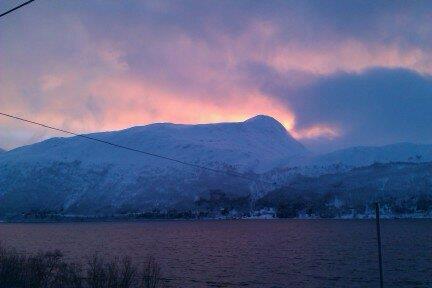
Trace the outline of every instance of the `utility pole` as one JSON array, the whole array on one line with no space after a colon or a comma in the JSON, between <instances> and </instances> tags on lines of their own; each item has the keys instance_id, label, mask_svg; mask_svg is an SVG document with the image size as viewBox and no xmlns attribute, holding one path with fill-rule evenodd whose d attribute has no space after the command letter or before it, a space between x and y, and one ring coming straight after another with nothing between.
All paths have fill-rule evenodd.
<instances>
[{"instance_id":1,"label":"utility pole","mask_svg":"<svg viewBox=\"0 0 432 288\"><path fill-rule=\"evenodd\" d=\"M379 202L376 202L375 205L376 225L377 236L378 252L379 264L380 284L380 288L384 288L383 272L382 253L381 237L380 218L380 207Z\"/></svg>"}]
</instances>

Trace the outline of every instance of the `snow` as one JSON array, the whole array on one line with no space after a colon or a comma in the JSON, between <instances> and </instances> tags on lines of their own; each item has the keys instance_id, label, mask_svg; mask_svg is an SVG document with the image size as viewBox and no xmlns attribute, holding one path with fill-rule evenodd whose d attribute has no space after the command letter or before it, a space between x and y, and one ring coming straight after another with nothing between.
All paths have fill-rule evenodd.
<instances>
[{"instance_id":1,"label":"snow","mask_svg":"<svg viewBox=\"0 0 432 288\"><path fill-rule=\"evenodd\" d=\"M85 213L89 209L96 209L102 207L118 207L125 203L136 203L143 207L149 204L157 207L193 198L196 194L213 189L221 189L230 193L249 194L253 185L250 181L219 175L158 158L129 151L78 137L54 138L35 144L15 149L0 155L0 197L6 195L9 202L3 204L5 211L14 210L20 201L14 199L27 199L29 203L22 204L23 209L36 206L51 207L52 203L62 203L63 208ZM278 167L291 157L309 152L291 136L279 122L269 116L258 116L243 122L190 125L167 123L159 123L117 131L89 134L88 136L105 141L194 164L225 170L247 173L261 173Z\"/></svg>"},{"instance_id":2,"label":"snow","mask_svg":"<svg viewBox=\"0 0 432 288\"><path fill-rule=\"evenodd\" d=\"M193 201L195 196L210 189L219 189L240 195L251 194L257 199L265 195L268 191L288 184L299 175L314 176L344 173L356 167L366 166L378 162L421 162L432 161L432 145L403 143L378 147L354 147L322 155L313 155L289 134L281 123L269 116L259 115L242 122L190 125L167 123L157 123L118 131L94 133L87 136L105 141L194 164L219 169L253 174L261 174L262 180L277 184L271 187L259 187L255 183L204 171L162 159L129 151L79 137L55 138L31 145L22 147L0 154L0 199L8 199L3 204L4 212L16 210L17 204L24 210L33 207L49 208L61 203L62 208L86 214L88 210L104 207L119 207L123 204L133 203L140 207L151 206L162 207L181 202ZM386 177L375 181L386 189Z\"/></svg>"},{"instance_id":3,"label":"snow","mask_svg":"<svg viewBox=\"0 0 432 288\"><path fill-rule=\"evenodd\" d=\"M292 156L307 153L306 149L290 135L280 123L268 116L257 116L244 122L191 125L187 125L167 123L158 123L145 126L135 127L120 131L89 134L88 136L132 148L196 164L215 166L223 164L233 165L243 171L263 172L276 167ZM21 162L30 163L50 161L80 161L90 164L108 164L142 166L158 168L164 168L173 164L151 156L141 155L131 151L127 151L104 144L77 137L69 138L54 138L32 145L15 149L4 155L0 159L0 163L11 162Z\"/></svg>"},{"instance_id":4,"label":"snow","mask_svg":"<svg viewBox=\"0 0 432 288\"><path fill-rule=\"evenodd\" d=\"M309 171L319 174L329 172L331 173L345 171L349 169L371 165L375 163L407 162L414 163L419 163L432 161L432 144L397 143L396 144L381 146L358 146L339 150L325 154L300 154L291 158L285 163L284 168L294 170L298 173L303 174Z\"/></svg>"},{"instance_id":5,"label":"snow","mask_svg":"<svg viewBox=\"0 0 432 288\"><path fill-rule=\"evenodd\" d=\"M375 163L404 162L423 162L432 161L432 145L405 143L399 143L390 145L374 147L370 146L364 146L354 147L337 151L316 157L313 161L314 164L319 165L323 165L333 163L343 163L343 164L357 167L369 165Z\"/></svg>"},{"instance_id":6,"label":"snow","mask_svg":"<svg viewBox=\"0 0 432 288\"><path fill-rule=\"evenodd\" d=\"M344 173L354 168L368 166L377 163L422 163L432 161L432 145L407 143L399 143L395 144L375 147L371 146L361 146L348 148L325 154L318 155L308 154L297 155L289 159L282 168L280 167L276 168L272 171L267 172L262 176L265 181L275 183L279 186L288 185L296 176L301 175L314 177L326 174Z\"/></svg>"}]
</instances>

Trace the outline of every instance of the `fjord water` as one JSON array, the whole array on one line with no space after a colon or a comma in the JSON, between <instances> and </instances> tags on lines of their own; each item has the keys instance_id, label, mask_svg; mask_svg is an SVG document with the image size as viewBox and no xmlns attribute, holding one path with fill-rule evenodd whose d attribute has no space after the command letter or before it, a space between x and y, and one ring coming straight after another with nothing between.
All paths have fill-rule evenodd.
<instances>
[{"instance_id":1,"label":"fjord water","mask_svg":"<svg viewBox=\"0 0 432 288\"><path fill-rule=\"evenodd\" d=\"M0 240L3 245L15 247L20 251L31 252L42 250L61 249L69 259L76 261L86 261L87 257L96 252L109 257L128 255L138 262L143 261L147 255L154 255L161 264L164 275L169 279L170 287L375 287L379 286L375 226L373 220L235 220L231 221L164 221L101 223L0 224ZM432 220L384 220L382 224L384 263L384 274L387 287L432 287Z\"/></svg>"}]
</instances>

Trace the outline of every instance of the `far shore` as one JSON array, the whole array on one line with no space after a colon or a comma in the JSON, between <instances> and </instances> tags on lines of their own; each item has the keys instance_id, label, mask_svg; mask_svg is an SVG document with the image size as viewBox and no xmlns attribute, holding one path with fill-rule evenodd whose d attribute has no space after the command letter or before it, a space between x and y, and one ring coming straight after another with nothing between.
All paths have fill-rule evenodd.
<instances>
[{"instance_id":1,"label":"far shore","mask_svg":"<svg viewBox=\"0 0 432 288\"><path fill-rule=\"evenodd\" d=\"M110 218L99 218L89 217L91 218L69 219L54 220L46 219L42 219L10 220L0 219L0 224L48 224L71 223L131 223L154 222L190 222L207 221L211 222L232 221L284 221L288 220L301 221L314 221L318 220L325 221L333 220L342 221L367 221L374 220L374 217L354 218L348 218L344 217L336 218L305 217L285 218L213 218L184 219L132 219ZM400 217L394 216L392 217L382 217L381 220L432 220L432 217L418 217L413 216L409 217Z\"/></svg>"}]
</instances>

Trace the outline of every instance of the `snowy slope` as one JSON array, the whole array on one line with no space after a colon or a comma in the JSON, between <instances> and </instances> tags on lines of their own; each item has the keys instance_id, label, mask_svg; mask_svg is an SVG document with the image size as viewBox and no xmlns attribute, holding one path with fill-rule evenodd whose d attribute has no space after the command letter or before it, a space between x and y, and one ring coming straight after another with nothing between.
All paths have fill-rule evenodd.
<instances>
[{"instance_id":1,"label":"snowy slope","mask_svg":"<svg viewBox=\"0 0 432 288\"><path fill-rule=\"evenodd\" d=\"M318 156L313 159L312 163L318 165L325 165L338 163L342 163L342 164L356 167L369 165L375 163L404 162L425 162L432 161L432 145L428 145L407 143L399 143L390 145L375 147L370 147L366 146L354 147L337 151L323 155Z\"/></svg>"},{"instance_id":2,"label":"snowy slope","mask_svg":"<svg viewBox=\"0 0 432 288\"><path fill-rule=\"evenodd\" d=\"M312 176L317 176L325 174L343 173L357 167L362 167L371 165L375 163L381 163L383 164L395 162L423 163L432 161L432 145L404 143L395 144L375 147L369 146L363 146L348 148L325 154L316 155L310 154L306 154L293 157L288 161L284 167L275 169L265 174L266 180L277 183L281 186L289 184L297 175Z\"/></svg>"},{"instance_id":3,"label":"snowy slope","mask_svg":"<svg viewBox=\"0 0 432 288\"><path fill-rule=\"evenodd\" d=\"M379 201L384 215L388 217L432 217L432 162L412 163L399 163L376 164L352 169L348 171L314 177L297 176L288 185L270 192L257 203L258 207L277 207L282 203L291 203L286 208L292 217L302 214L313 214L322 217L341 217L345 216L354 217L356 213L361 217L373 215L372 203Z\"/></svg>"},{"instance_id":4,"label":"snowy slope","mask_svg":"<svg viewBox=\"0 0 432 288\"><path fill-rule=\"evenodd\" d=\"M139 206L158 203L173 203L184 197L193 198L196 193L208 189L229 189L239 193L249 188L250 183L239 183L239 179L230 179L223 175L217 175L160 159L121 149L77 137L55 138L35 144L8 151L0 156L0 202L6 211L18 210L23 211L32 208L65 208L80 211L95 210L95 206L117 206L132 202ZM121 131L97 133L88 135L98 139L196 164L248 173L259 173L279 166L295 155L306 154L307 150L291 136L279 122L269 116L257 116L243 122L191 125L161 123L127 129Z\"/></svg>"},{"instance_id":5,"label":"snowy slope","mask_svg":"<svg viewBox=\"0 0 432 288\"><path fill-rule=\"evenodd\" d=\"M306 149L292 137L279 122L269 116L257 116L244 122L191 125L183 125L167 123L161 123L127 129L120 131L89 134L91 137L133 148L196 164L210 165L231 164L243 171L250 170L256 172L269 170L283 163L287 159L293 156L307 153ZM83 161L89 164L114 163L118 165L128 165L164 167L171 165L171 162L152 157L142 155L76 137L70 138L54 138L43 142L13 150L4 155L0 160L3 163L12 161L25 163L51 161Z\"/></svg>"}]
</instances>

